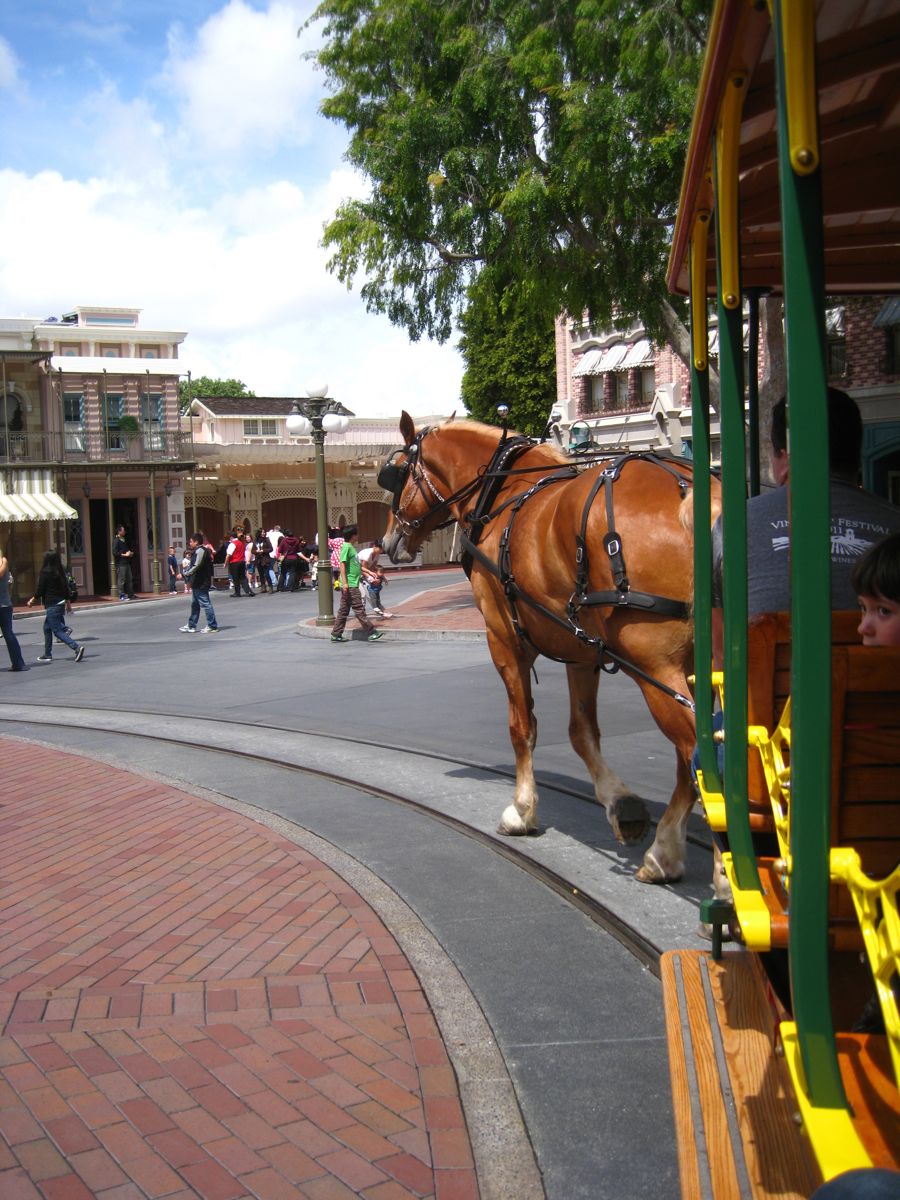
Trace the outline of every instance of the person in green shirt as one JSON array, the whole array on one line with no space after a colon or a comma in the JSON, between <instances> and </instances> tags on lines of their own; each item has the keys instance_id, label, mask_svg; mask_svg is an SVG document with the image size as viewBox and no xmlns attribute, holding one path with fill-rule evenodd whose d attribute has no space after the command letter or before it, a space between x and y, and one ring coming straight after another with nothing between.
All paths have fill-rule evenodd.
<instances>
[{"instance_id":1,"label":"person in green shirt","mask_svg":"<svg viewBox=\"0 0 900 1200\"><path fill-rule=\"evenodd\" d=\"M342 530L344 540L339 552L340 589L341 599L331 636L331 642L344 642L349 640L342 635L351 609L363 627L369 641L379 641L384 635L367 618L359 586L362 572L356 549L356 543L358 539L358 527L350 524Z\"/></svg>"}]
</instances>

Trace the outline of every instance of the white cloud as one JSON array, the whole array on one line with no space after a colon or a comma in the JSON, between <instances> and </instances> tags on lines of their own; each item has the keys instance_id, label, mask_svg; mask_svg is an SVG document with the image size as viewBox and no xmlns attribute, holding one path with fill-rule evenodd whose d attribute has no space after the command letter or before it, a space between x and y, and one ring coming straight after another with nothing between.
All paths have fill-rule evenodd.
<instances>
[{"instance_id":1,"label":"white cloud","mask_svg":"<svg viewBox=\"0 0 900 1200\"><path fill-rule=\"evenodd\" d=\"M173 88L180 108L180 133L193 156L206 160L250 152L254 155L288 145L300 145L311 137L318 86L311 64L302 60L297 31L303 15L300 7L275 2L265 11L256 11L240 0L231 0L227 6L209 18L190 41L179 27L170 36L170 56L162 80Z\"/></svg>"},{"instance_id":2,"label":"white cloud","mask_svg":"<svg viewBox=\"0 0 900 1200\"><path fill-rule=\"evenodd\" d=\"M359 415L432 414L457 408L462 365L453 348L412 344L384 318L367 315L358 293L350 293L327 272L321 227L345 197L364 193L364 181L339 161L330 127L317 116L318 90L296 34L304 14L285 0L256 11L242 0L232 0L195 31L170 31L170 56L157 79L136 83L128 100L108 81L60 116L60 134L79 144L84 176L73 179L51 159L41 171L0 170L0 314L57 315L77 305L141 306L143 328L186 330L183 358L194 374L239 378L258 394L302 394L309 379L328 378L333 394Z\"/></svg>"},{"instance_id":3,"label":"white cloud","mask_svg":"<svg viewBox=\"0 0 900 1200\"><path fill-rule=\"evenodd\" d=\"M0 225L15 234L0 244L0 311L50 315L84 304L143 307L141 323L147 329L180 329L189 332L181 353L194 375L241 378L256 394L301 395L310 378L327 377L334 394L360 415L396 415L404 406L415 414L449 411L458 405L460 362L453 348L424 343L413 345L384 318L366 314L361 301L326 272L318 235L331 191L327 186L311 204L297 186L284 181L222 197L212 206L177 207L166 194L149 194L119 181L96 179L83 183L48 171L32 177L0 170Z\"/></svg>"},{"instance_id":4,"label":"white cloud","mask_svg":"<svg viewBox=\"0 0 900 1200\"><path fill-rule=\"evenodd\" d=\"M17 86L19 73L19 63L9 43L0 36L0 90L11 90Z\"/></svg>"}]
</instances>

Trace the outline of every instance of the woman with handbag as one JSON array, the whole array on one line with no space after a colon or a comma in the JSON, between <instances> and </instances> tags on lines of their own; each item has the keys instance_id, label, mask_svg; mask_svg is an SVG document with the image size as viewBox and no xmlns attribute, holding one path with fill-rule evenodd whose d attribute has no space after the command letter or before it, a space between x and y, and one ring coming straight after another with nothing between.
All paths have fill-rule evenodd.
<instances>
[{"instance_id":1,"label":"woman with handbag","mask_svg":"<svg viewBox=\"0 0 900 1200\"><path fill-rule=\"evenodd\" d=\"M34 594L26 603L30 608L38 598L43 601L45 609L44 631L44 654L38 658L39 662L52 662L53 636L75 651L74 661L80 662L84 656L85 650L68 635L63 615L69 602L69 586L59 553L55 551L46 551Z\"/></svg>"},{"instance_id":2,"label":"woman with handbag","mask_svg":"<svg viewBox=\"0 0 900 1200\"><path fill-rule=\"evenodd\" d=\"M13 630L13 608L10 588L12 577L7 559L0 549L0 630L6 644L11 663L11 671L16 672L25 671L29 669L25 664L18 640Z\"/></svg>"}]
</instances>

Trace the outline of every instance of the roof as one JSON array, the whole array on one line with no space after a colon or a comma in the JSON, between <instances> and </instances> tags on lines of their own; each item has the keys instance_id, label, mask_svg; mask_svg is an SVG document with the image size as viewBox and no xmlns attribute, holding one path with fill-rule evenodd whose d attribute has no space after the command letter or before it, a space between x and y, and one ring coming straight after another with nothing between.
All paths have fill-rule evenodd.
<instances>
[{"instance_id":1,"label":"roof","mask_svg":"<svg viewBox=\"0 0 900 1200\"><path fill-rule=\"evenodd\" d=\"M223 396L199 396L194 398L193 405L200 405L215 417L234 417L251 418L255 417L284 418L290 414L297 398L302 403L302 398L287 397ZM334 411L349 417L355 415L343 406L339 404Z\"/></svg>"},{"instance_id":2,"label":"roof","mask_svg":"<svg viewBox=\"0 0 900 1200\"><path fill-rule=\"evenodd\" d=\"M897 204L897 163L900 159L900 57L900 0L816 0L817 59L826 293L895 291L900 273L900 208ZM739 199L742 231L741 260L742 286L781 289L781 241L772 42L768 7L739 0L717 0L692 127L667 278L670 291L688 293L688 246L697 214L712 211L712 187L709 176L711 141L722 100L732 79L747 79L741 118ZM715 293L714 248L711 236L707 264L707 293Z\"/></svg>"}]
</instances>

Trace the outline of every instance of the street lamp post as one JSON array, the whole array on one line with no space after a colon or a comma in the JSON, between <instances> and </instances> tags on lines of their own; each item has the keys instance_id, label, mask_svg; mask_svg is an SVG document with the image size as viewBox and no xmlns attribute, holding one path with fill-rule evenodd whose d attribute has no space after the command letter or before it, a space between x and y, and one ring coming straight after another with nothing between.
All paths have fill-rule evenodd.
<instances>
[{"instance_id":1,"label":"street lamp post","mask_svg":"<svg viewBox=\"0 0 900 1200\"><path fill-rule=\"evenodd\" d=\"M326 432L343 432L349 424L347 417L339 412L339 404L327 396L328 384L307 387L307 399L294 399L292 409L286 421L288 433L301 436L311 433L314 445L316 476L317 544L319 561L318 584L318 606L317 627L333 624L333 590L328 543L329 527L328 523L324 448Z\"/></svg>"}]
</instances>

